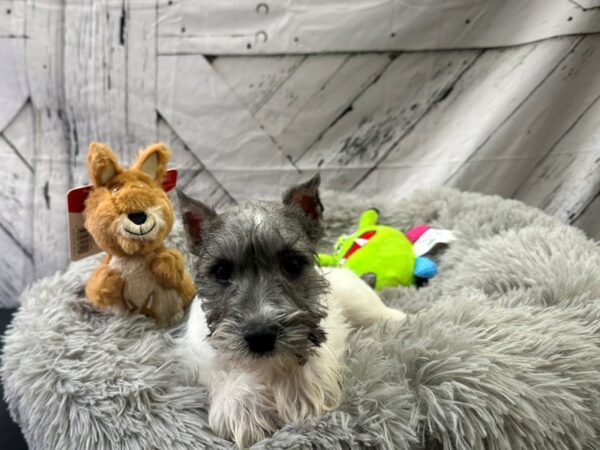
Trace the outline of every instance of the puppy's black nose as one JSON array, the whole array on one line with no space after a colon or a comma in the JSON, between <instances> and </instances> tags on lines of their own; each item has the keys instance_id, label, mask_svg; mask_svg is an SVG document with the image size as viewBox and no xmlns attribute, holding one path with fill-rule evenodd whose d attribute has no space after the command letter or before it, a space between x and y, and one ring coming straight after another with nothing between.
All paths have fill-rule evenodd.
<instances>
[{"instance_id":1,"label":"puppy's black nose","mask_svg":"<svg viewBox=\"0 0 600 450\"><path fill-rule=\"evenodd\" d=\"M271 352L275 349L275 345L279 328L276 326L257 326L244 335L245 339L251 352L258 354L263 354Z\"/></svg>"},{"instance_id":2,"label":"puppy's black nose","mask_svg":"<svg viewBox=\"0 0 600 450\"><path fill-rule=\"evenodd\" d=\"M135 224L140 225L146 222L147 218L147 217L146 213L142 212L135 212L137 213L132 213L127 216L129 220Z\"/></svg>"}]
</instances>

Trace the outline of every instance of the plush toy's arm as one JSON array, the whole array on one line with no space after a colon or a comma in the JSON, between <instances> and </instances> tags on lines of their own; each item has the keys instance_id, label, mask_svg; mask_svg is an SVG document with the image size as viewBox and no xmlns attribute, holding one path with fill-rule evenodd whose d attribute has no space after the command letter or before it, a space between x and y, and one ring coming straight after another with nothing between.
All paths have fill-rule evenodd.
<instances>
[{"instance_id":1,"label":"plush toy's arm","mask_svg":"<svg viewBox=\"0 0 600 450\"><path fill-rule=\"evenodd\" d=\"M183 276L182 283L181 287L179 291L180 294L183 299L183 305L185 309L191 303L194 298L196 293L196 289L194 284L190 276L187 272L184 271Z\"/></svg>"},{"instance_id":2,"label":"plush toy's arm","mask_svg":"<svg viewBox=\"0 0 600 450\"><path fill-rule=\"evenodd\" d=\"M92 303L102 306L109 306L123 303L123 293L124 282L119 273L110 268L108 264L110 257L106 256L103 260L100 266L95 269L87 283L85 289L86 295Z\"/></svg>"},{"instance_id":3,"label":"plush toy's arm","mask_svg":"<svg viewBox=\"0 0 600 450\"><path fill-rule=\"evenodd\" d=\"M156 278L157 282L164 288L171 289L180 289L184 280L184 263L182 255L176 249L170 249L164 248L157 251L150 264L150 268Z\"/></svg>"},{"instance_id":4,"label":"plush toy's arm","mask_svg":"<svg viewBox=\"0 0 600 450\"><path fill-rule=\"evenodd\" d=\"M320 266L326 267L329 266L336 266L337 262L333 256L331 255L325 254L321 254L321 253L317 255L317 260Z\"/></svg>"}]
</instances>

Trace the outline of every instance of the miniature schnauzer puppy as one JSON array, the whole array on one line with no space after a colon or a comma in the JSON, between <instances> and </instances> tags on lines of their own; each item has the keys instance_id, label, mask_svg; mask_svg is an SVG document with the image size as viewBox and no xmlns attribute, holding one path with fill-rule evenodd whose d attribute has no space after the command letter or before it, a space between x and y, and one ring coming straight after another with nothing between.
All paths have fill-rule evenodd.
<instances>
[{"instance_id":1,"label":"miniature schnauzer puppy","mask_svg":"<svg viewBox=\"0 0 600 450\"><path fill-rule=\"evenodd\" d=\"M315 264L316 245L322 234L322 207L318 190L320 179L318 174L309 181L290 189L284 194L282 203L271 201L252 201L219 214L204 204L179 192L179 200L190 251L197 256L194 271L198 294L192 305L183 334L177 344L177 354L190 381L207 386L210 399L209 424L218 435L235 441L241 449L268 436L284 424L297 423L308 417L320 415L337 407L341 396L341 363L350 326L369 325L382 319L403 320L405 316L403 312L386 307L372 289L353 273L343 269L328 269L324 271Z\"/></svg>"}]
</instances>

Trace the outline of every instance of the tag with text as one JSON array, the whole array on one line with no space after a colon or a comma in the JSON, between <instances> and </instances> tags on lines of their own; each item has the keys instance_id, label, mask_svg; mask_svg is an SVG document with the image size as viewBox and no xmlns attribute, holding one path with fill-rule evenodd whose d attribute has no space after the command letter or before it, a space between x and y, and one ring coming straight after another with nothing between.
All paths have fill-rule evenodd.
<instances>
[{"instance_id":1,"label":"tag with text","mask_svg":"<svg viewBox=\"0 0 600 450\"><path fill-rule=\"evenodd\" d=\"M456 239L451 230L435 229L431 228L424 232L414 244L413 249L416 256L422 256L428 253L438 244L447 244Z\"/></svg>"}]
</instances>

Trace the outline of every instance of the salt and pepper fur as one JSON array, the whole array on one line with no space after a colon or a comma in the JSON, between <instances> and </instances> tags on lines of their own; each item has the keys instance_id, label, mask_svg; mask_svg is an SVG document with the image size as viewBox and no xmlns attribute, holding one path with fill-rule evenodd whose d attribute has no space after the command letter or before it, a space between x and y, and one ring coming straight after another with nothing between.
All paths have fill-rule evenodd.
<instances>
[{"instance_id":1,"label":"salt and pepper fur","mask_svg":"<svg viewBox=\"0 0 600 450\"><path fill-rule=\"evenodd\" d=\"M188 380L208 386L210 397L209 424L219 436L234 440L239 447L246 447L270 435L284 424L299 423L311 416L319 416L336 408L341 398L341 364L351 323L365 325L384 319L404 319L403 312L385 307L377 295L353 273L344 269L321 270L315 263L316 245L322 233L321 219L322 209L318 192L319 176L284 193L283 202L254 201L230 209L219 215L209 207L180 193L180 203L191 251L199 257L193 273L199 290L188 317L186 329L178 343L177 350ZM278 329L274 349L265 354L253 352L245 337L256 329ZM215 272L224 263L231 269L231 278L224 283ZM300 271L290 273L286 266L291 263L294 269L298 260L303 264Z\"/></svg>"},{"instance_id":2,"label":"salt and pepper fur","mask_svg":"<svg viewBox=\"0 0 600 450\"><path fill-rule=\"evenodd\" d=\"M192 280L185 271L182 255L176 250L167 248L162 244L173 225L173 208L161 185L171 153L163 144L152 145L140 153L135 163L128 169L121 168L116 156L106 145L91 142L88 155L88 172L94 187L87 198L84 211L86 227L100 248L108 254L92 274L86 286L86 294L91 303L118 311L140 312L154 318L160 327L178 323L183 317L184 311L196 292ZM132 220L132 214L141 215L141 219Z\"/></svg>"}]
</instances>

